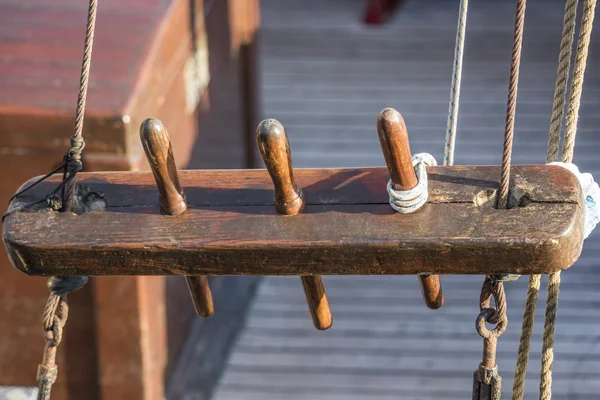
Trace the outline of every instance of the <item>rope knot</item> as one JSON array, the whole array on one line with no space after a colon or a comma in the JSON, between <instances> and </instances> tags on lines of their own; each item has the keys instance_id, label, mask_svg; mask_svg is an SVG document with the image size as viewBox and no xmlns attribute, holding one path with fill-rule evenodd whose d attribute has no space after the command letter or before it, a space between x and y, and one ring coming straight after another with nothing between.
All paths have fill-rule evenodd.
<instances>
[{"instance_id":1,"label":"rope knot","mask_svg":"<svg viewBox=\"0 0 600 400\"><path fill-rule=\"evenodd\" d=\"M85 147L85 142L83 137L71 136L70 141L70 148L68 149L65 161L67 165L67 170L70 172L78 172L82 169L82 165L81 156L82 152Z\"/></svg>"},{"instance_id":2,"label":"rope knot","mask_svg":"<svg viewBox=\"0 0 600 400\"><path fill-rule=\"evenodd\" d=\"M418 184L414 188L406 190L394 190L392 180L388 181L387 189L389 196L389 202L393 209L401 213L412 213L418 210L427 202L428 196L428 180L426 166L433 166L437 165L435 158L431 155L427 153L420 153L413 155L412 160L414 169L417 176Z\"/></svg>"}]
</instances>

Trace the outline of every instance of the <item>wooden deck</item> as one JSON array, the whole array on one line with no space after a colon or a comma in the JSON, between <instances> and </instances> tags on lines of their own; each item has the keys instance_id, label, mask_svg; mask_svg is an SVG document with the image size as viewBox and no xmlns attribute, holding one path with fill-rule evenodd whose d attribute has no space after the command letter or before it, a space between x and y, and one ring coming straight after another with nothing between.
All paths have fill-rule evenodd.
<instances>
[{"instance_id":1,"label":"wooden deck","mask_svg":"<svg viewBox=\"0 0 600 400\"><path fill-rule=\"evenodd\" d=\"M482 342L474 328L482 277L442 277L447 304L439 311L428 310L423 304L416 277L324 277L334 319L333 329L321 333L312 327L299 278L265 278L214 396L215 400L326 399L470 399L472 372L481 360ZM263 0L262 59L263 109L266 117L278 118L288 129L295 167L331 167L384 165L374 126L379 110L392 105L405 116L414 152L427 151L442 160L458 5L458 0L412 1L386 25L366 28L360 24L363 0ZM485 0L470 2L456 164L500 164L514 13L514 2ZM580 261L563 275L556 337L553 400L598 399L600 388L600 301L595 298L600 280L599 268L600 232L596 232L586 241ZM565 1L553 0L530 0L528 5L516 127L514 163L544 163ZM600 143L596 123L600 122L600 39L595 31L591 50L582 105L575 160L578 166L600 178L600 166L597 162ZM503 396L510 397L527 280L526 276L507 286L510 325L498 344L498 363L504 382ZM538 399L541 341L545 295L540 295L527 386L527 399ZM196 399L193 389L186 398Z\"/></svg>"}]
</instances>

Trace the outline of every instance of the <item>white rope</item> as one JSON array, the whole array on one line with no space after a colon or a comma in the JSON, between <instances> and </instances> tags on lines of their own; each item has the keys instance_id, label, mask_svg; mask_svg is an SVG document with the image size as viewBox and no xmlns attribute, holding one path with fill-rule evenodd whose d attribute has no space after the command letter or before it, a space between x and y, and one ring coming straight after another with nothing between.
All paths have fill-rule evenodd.
<instances>
[{"instance_id":1,"label":"white rope","mask_svg":"<svg viewBox=\"0 0 600 400\"><path fill-rule=\"evenodd\" d=\"M444 154L444 165L453 165L454 161L454 154L460 95L463 60L463 54L465 42L465 35L467 19L468 4L468 0L461 0L459 12L456 41L450 98L449 105L446 139Z\"/></svg>"},{"instance_id":2,"label":"white rope","mask_svg":"<svg viewBox=\"0 0 600 400\"><path fill-rule=\"evenodd\" d=\"M438 165L435 159L432 155L425 153L420 153L413 156L412 160L418 180L418 184L412 189L400 191L393 188L393 183L390 179L387 186L390 204L395 211L402 213L412 213L418 210L427 202L428 196L428 181L426 167Z\"/></svg>"}]
</instances>

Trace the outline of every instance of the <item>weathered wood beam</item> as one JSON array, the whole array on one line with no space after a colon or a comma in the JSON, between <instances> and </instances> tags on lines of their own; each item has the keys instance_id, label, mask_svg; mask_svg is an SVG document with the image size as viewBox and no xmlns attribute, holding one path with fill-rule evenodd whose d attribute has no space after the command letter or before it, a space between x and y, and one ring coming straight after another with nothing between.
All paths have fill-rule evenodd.
<instances>
[{"instance_id":1,"label":"weathered wood beam","mask_svg":"<svg viewBox=\"0 0 600 400\"><path fill-rule=\"evenodd\" d=\"M429 201L423 208L414 214L398 214L389 206L386 185L390 175L385 168L331 169L299 169L295 171L296 183L303 192L306 205L301 215L281 216L274 208L272 183L266 170L180 171L180 178L189 202L189 210L177 218L161 215L158 208L156 187L151 173L139 172L84 173L79 176L80 183L104 194L108 204L107 209L82 214L58 213L43 209L13 214L6 219L3 228L4 241L14 266L31 275L258 275L481 274L505 273L516 274L548 273L567 268L577 260L582 248L583 214L581 190L576 177L566 169L555 166L513 166L513 185L526 195L520 199L520 206L509 210L496 210L494 200L499 167L475 166L429 167ZM60 180L58 176L13 201L11 207L42 197Z\"/></svg>"}]
</instances>

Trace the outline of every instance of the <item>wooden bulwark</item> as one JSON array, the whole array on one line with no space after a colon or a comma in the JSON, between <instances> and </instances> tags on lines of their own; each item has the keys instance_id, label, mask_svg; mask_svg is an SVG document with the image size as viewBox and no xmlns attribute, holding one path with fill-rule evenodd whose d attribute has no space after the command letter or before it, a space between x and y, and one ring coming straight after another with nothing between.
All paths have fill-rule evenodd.
<instances>
[{"instance_id":1,"label":"wooden bulwark","mask_svg":"<svg viewBox=\"0 0 600 400\"><path fill-rule=\"evenodd\" d=\"M161 215L158 208L156 187L151 173L82 173L78 182L104 194L108 204L107 209L78 215L41 210L16 213L5 219L3 237L14 266L31 275L158 275L171 274L194 275L268 275L477 274L503 273L520 274L547 273L568 268L577 260L582 248L583 214L580 186L575 176L566 169L555 166L513 166L514 185L526 194L519 207L509 210L496 210L494 205L499 167L473 166L429 167L429 202L415 214L401 215L391 209L385 187L390 175L385 168L331 169L299 169L295 171L296 182L303 191L307 206L302 214L284 217L275 211L271 179L266 170L180 171L180 178L189 202L188 212L176 218ZM13 201L11 207L42 197L61 179L57 176Z\"/></svg>"}]
</instances>

